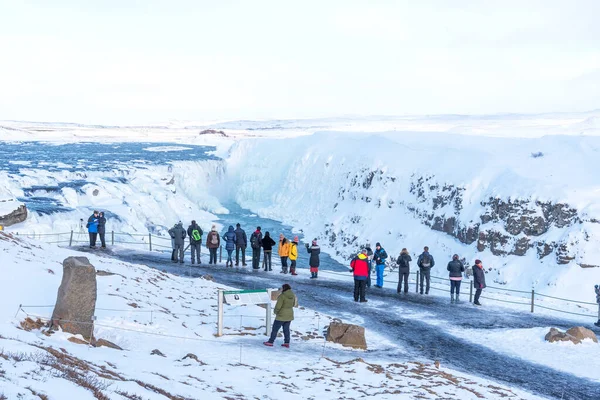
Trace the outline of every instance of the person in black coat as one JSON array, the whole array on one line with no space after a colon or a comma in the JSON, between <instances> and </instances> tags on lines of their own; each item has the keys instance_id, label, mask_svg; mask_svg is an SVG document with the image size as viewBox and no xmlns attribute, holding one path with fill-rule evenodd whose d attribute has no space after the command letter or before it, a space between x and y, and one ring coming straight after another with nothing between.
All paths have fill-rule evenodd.
<instances>
[{"instance_id":1,"label":"person in black coat","mask_svg":"<svg viewBox=\"0 0 600 400\"><path fill-rule=\"evenodd\" d=\"M101 248L106 248L105 236L106 230L106 221L107 221L104 215L104 212L99 212L98 217L98 234L100 238L101 244Z\"/></svg>"},{"instance_id":2,"label":"person in black coat","mask_svg":"<svg viewBox=\"0 0 600 400\"><path fill-rule=\"evenodd\" d=\"M270 237L270 233L267 231L264 236L262 240L262 245L264 256L263 263L264 271L272 271L272 247L277 243Z\"/></svg>"},{"instance_id":3,"label":"person in black coat","mask_svg":"<svg viewBox=\"0 0 600 400\"><path fill-rule=\"evenodd\" d=\"M479 299L481 295L482 291L486 286L485 279L485 273L483 270L482 262L480 260L476 260L473 269L473 280L476 291L474 301L474 305L481 306Z\"/></svg>"},{"instance_id":4,"label":"person in black coat","mask_svg":"<svg viewBox=\"0 0 600 400\"><path fill-rule=\"evenodd\" d=\"M412 259L408 252L406 248L403 248L396 262L398 266L399 276L399 280L397 288L397 294L401 293L402 284L404 281L404 294L408 294L408 280L410 272L410 263Z\"/></svg>"},{"instance_id":5,"label":"person in black coat","mask_svg":"<svg viewBox=\"0 0 600 400\"><path fill-rule=\"evenodd\" d=\"M464 265L459 259L458 255L454 253L452 261L448 262L447 269L449 272L449 277L451 285L451 303L458 303L459 301L460 288L462 279L462 274L465 270ZM456 290L456 298L453 296Z\"/></svg>"}]
</instances>

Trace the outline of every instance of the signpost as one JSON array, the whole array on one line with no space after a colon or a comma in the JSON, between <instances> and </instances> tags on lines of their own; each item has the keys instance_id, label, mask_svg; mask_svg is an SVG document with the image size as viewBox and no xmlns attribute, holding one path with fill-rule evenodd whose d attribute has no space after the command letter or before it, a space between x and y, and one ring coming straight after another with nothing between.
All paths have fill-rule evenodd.
<instances>
[{"instance_id":1,"label":"signpost","mask_svg":"<svg viewBox=\"0 0 600 400\"><path fill-rule=\"evenodd\" d=\"M266 304L266 335L269 336L271 332L271 316L272 312L271 297L271 289L255 290L242 290L226 291L219 289L218 294L218 307L217 336L223 336L223 321L224 303L231 305L239 305L252 304L256 305L261 304Z\"/></svg>"}]
</instances>

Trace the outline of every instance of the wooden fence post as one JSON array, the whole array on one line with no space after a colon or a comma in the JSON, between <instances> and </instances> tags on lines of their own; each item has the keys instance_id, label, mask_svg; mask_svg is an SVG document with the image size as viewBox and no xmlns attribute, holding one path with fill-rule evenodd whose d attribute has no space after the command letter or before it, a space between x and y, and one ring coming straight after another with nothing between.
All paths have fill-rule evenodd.
<instances>
[{"instance_id":1,"label":"wooden fence post","mask_svg":"<svg viewBox=\"0 0 600 400\"><path fill-rule=\"evenodd\" d=\"M152 251L152 237L151 233L147 234L149 235L149 251Z\"/></svg>"},{"instance_id":2,"label":"wooden fence post","mask_svg":"<svg viewBox=\"0 0 600 400\"><path fill-rule=\"evenodd\" d=\"M114 246L114 231L115 230L111 231L111 245Z\"/></svg>"},{"instance_id":3,"label":"wooden fence post","mask_svg":"<svg viewBox=\"0 0 600 400\"><path fill-rule=\"evenodd\" d=\"M73 237L73 230L70 231L69 247L73 246L72 245Z\"/></svg>"}]
</instances>

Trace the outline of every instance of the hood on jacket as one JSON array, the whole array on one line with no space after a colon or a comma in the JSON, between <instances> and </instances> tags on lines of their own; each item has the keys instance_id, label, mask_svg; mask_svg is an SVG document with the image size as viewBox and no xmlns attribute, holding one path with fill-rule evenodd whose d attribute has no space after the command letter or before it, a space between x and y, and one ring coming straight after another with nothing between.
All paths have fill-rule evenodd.
<instances>
[{"instance_id":1,"label":"hood on jacket","mask_svg":"<svg viewBox=\"0 0 600 400\"><path fill-rule=\"evenodd\" d=\"M266 232L264 238L270 238L270 233L268 232Z\"/></svg>"},{"instance_id":2,"label":"hood on jacket","mask_svg":"<svg viewBox=\"0 0 600 400\"><path fill-rule=\"evenodd\" d=\"M285 297L284 298L292 300L295 296L292 290L290 289L289 289L285 291L279 296Z\"/></svg>"},{"instance_id":3,"label":"hood on jacket","mask_svg":"<svg viewBox=\"0 0 600 400\"><path fill-rule=\"evenodd\" d=\"M367 255L363 254L365 253L360 253L358 256L359 259L364 260L368 258Z\"/></svg>"},{"instance_id":4,"label":"hood on jacket","mask_svg":"<svg viewBox=\"0 0 600 400\"><path fill-rule=\"evenodd\" d=\"M234 232L234 230L233 226L230 225L228 228L228 232Z\"/></svg>"}]
</instances>

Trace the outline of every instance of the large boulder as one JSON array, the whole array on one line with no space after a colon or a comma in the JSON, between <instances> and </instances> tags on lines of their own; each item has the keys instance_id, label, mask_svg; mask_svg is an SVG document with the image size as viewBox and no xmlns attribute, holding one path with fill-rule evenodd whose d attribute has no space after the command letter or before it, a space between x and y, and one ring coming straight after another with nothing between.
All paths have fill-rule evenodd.
<instances>
[{"instance_id":1,"label":"large boulder","mask_svg":"<svg viewBox=\"0 0 600 400\"><path fill-rule=\"evenodd\" d=\"M57 299L52 318L52 327L56 327L60 326L62 330L76 335L80 334L87 340L91 340L93 336L93 319L97 295L96 272L94 267L86 257L69 257L63 261L63 275L61 284L58 291Z\"/></svg>"},{"instance_id":2,"label":"large boulder","mask_svg":"<svg viewBox=\"0 0 600 400\"><path fill-rule=\"evenodd\" d=\"M593 342L598 343L598 340L594 332L586 328L582 327L573 327L566 331L567 334L572 336L579 340L579 341L583 341L585 339L591 339Z\"/></svg>"},{"instance_id":3,"label":"large boulder","mask_svg":"<svg viewBox=\"0 0 600 400\"><path fill-rule=\"evenodd\" d=\"M567 333L562 332L555 328L551 328L549 332L545 335L545 340L551 343L558 342L564 342L569 341L575 344L580 344L581 340Z\"/></svg>"},{"instance_id":4,"label":"large boulder","mask_svg":"<svg viewBox=\"0 0 600 400\"><path fill-rule=\"evenodd\" d=\"M19 202L13 198L0 198L0 225L5 226L9 226L25 221L27 217L27 209L25 205Z\"/></svg>"},{"instance_id":5,"label":"large boulder","mask_svg":"<svg viewBox=\"0 0 600 400\"><path fill-rule=\"evenodd\" d=\"M338 322L331 322L327 330L327 341L342 344L343 346L367 350L367 345L365 337L365 328L360 326Z\"/></svg>"}]
</instances>

